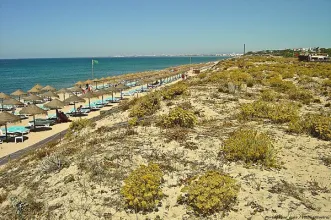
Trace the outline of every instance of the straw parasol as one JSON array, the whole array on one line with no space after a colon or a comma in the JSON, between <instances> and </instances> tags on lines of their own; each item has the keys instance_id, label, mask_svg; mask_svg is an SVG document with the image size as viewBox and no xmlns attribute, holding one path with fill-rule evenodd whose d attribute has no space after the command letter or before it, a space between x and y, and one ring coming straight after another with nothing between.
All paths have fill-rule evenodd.
<instances>
[{"instance_id":1,"label":"straw parasol","mask_svg":"<svg viewBox=\"0 0 331 220\"><path fill-rule=\"evenodd\" d=\"M84 82L86 84L92 84L93 82L93 81L89 79Z\"/></svg>"},{"instance_id":2,"label":"straw parasol","mask_svg":"<svg viewBox=\"0 0 331 220\"><path fill-rule=\"evenodd\" d=\"M65 105L65 103L57 99L54 99L48 103L44 104L44 107L46 107L50 109L57 109L55 110L63 108Z\"/></svg>"},{"instance_id":3,"label":"straw parasol","mask_svg":"<svg viewBox=\"0 0 331 220\"><path fill-rule=\"evenodd\" d=\"M6 141L8 141L7 127L7 123L10 123L20 121L20 117L18 116L16 116L7 112L1 112L0 115L0 125L5 125L6 137Z\"/></svg>"},{"instance_id":4,"label":"straw parasol","mask_svg":"<svg viewBox=\"0 0 331 220\"><path fill-rule=\"evenodd\" d=\"M52 91L48 91L44 93L39 96L46 97L50 97L48 98L53 97L59 98L59 96L55 93Z\"/></svg>"},{"instance_id":5,"label":"straw parasol","mask_svg":"<svg viewBox=\"0 0 331 220\"><path fill-rule=\"evenodd\" d=\"M99 97L100 96L102 96L102 104L104 104L104 95L108 94L110 92L104 89L103 89L101 90L100 90L96 92L95 91L95 95Z\"/></svg>"},{"instance_id":6,"label":"straw parasol","mask_svg":"<svg viewBox=\"0 0 331 220\"><path fill-rule=\"evenodd\" d=\"M28 94L23 91L19 89L20 90L16 90L16 91L10 94L13 96L18 96L19 98L19 102L22 95L24 95Z\"/></svg>"},{"instance_id":7,"label":"straw parasol","mask_svg":"<svg viewBox=\"0 0 331 220\"><path fill-rule=\"evenodd\" d=\"M111 87L107 90L112 93L112 101L114 98L114 91L116 93L118 91L117 87Z\"/></svg>"},{"instance_id":8,"label":"straw parasol","mask_svg":"<svg viewBox=\"0 0 331 220\"><path fill-rule=\"evenodd\" d=\"M75 82L75 86L80 86L84 85L84 82L80 81L79 80L76 84Z\"/></svg>"},{"instance_id":9,"label":"straw parasol","mask_svg":"<svg viewBox=\"0 0 331 220\"><path fill-rule=\"evenodd\" d=\"M23 105L25 104L21 102L16 100L17 99L10 98L12 99L7 99L3 101L3 105Z\"/></svg>"},{"instance_id":10,"label":"straw parasol","mask_svg":"<svg viewBox=\"0 0 331 220\"><path fill-rule=\"evenodd\" d=\"M44 87L42 85L38 84L37 84L32 88L35 88L39 90L40 90Z\"/></svg>"},{"instance_id":11,"label":"straw parasol","mask_svg":"<svg viewBox=\"0 0 331 220\"><path fill-rule=\"evenodd\" d=\"M44 91L51 91L55 92L57 90L55 88L49 85L46 86L40 90Z\"/></svg>"},{"instance_id":12,"label":"straw parasol","mask_svg":"<svg viewBox=\"0 0 331 220\"><path fill-rule=\"evenodd\" d=\"M12 98L8 95L2 92L0 94L0 99L4 99L2 100L7 99L9 99Z\"/></svg>"},{"instance_id":13,"label":"straw parasol","mask_svg":"<svg viewBox=\"0 0 331 220\"><path fill-rule=\"evenodd\" d=\"M70 91L76 93L76 94L83 91L82 90L82 89L76 86L72 88L70 88Z\"/></svg>"},{"instance_id":14,"label":"straw parasol","mask_svg":"<svg viewBox=\"0 0 331 220\"><path fill-rule=\"evenodd\" d=\"M34 87L32 88L26 92L30 93L40 93L40 89Z\"/></svg>"},{"instance_id":15,"label":"straw parasol","mask_svg":"<svg viewBox=\"0 0 331 220\"><path fill-rule=\"evenodd\" d=\"M18 113L23 114L33 115L34 127L35 128L36 128L35 123L35 115L43 114L47 114L47 111L43 109L42 109L37 106L33 104L31 104L26 107L22 108L22 110Z\"/></svg>"},{"instance_id":16,"label":"straw parasol","mask_svg":"<svg viewBox=\"0 0 331 220\"><path fill-rule=\"evenodd\" d=\"M67 93L71 93L71 91L66 88L63 88L59 90L58 89L57 93L63 93L64 97L63 101L64 99L65 101L65 94Z\"/></svg>"},{"instance_id":17,"label":"straw parasol","mask_svg":"<svg viewBox=\"0 0 331 220\"><path fill-rule=\"evenodd\" d=\"M11 99L11 97L6 94L1 92L0 94L0 98L2 103L1 107L3 112L3 101L7 99Z\"/></svg>"},{"instance_id":18,"label":"straw parasol","mask_svg":"<svg viewBox=\"0 0 331 220\"><path fill-rule=\"evenodd\" d=\"M101 81L100 80L96 78L91 81L95 82L96 88L97 90L97 83Z\"/></svg>"},{"instance_id":19,"label":"straw parasol","mask_svg":"<svg viewBox=\"0 0 331 220\"><path fill-rule=\"evenodd\" d=\"M72 102L74 103L74 108L76 113L76 106L75 104L78 102L85 102L85 99L82 98L75 95L73 95L68 98L64 100L65 105L66 104L70 104Z\"/></svg>"},{"instance_id":20,"label":"straw parasol","mask_svg":"<svg viewBox=\"0 0 331 220\"><path fill-rule=\"evenodd\" d=\"M30 94L30 95L24 98L24 100L30 101L34 102L39 100L43 100L44 99L36 95L32 94Z\"/></svg>"},{"instance_id":21,"label":"straw parasol","mask_svg":"<svg viewBox=\"0 0 331 220\"><path fill-rule=\"evenodd\" d=\"M119 90L120 90L121 95L121 99L123 99L123 95L122 94L123 90L130 88L129 87L123 84L119 84L119 85L115 87Z\"/></svg>"},{"instance_id":22,"label":"straw parasol","mask_svg":"<svg viewBox=\"0 0 331 220\"><path fill-rule=\"evenodd\" d=\"M90 103L90 99L93 98L97 97L97 95L91 92L88 92L80 96L80 98L85 98L83 99L87 98L89 102L89 108L91 108Z\"/></svg>"},{"instance_id":23,"label":"straw parasol","mask_svg":"<svg viewBox=\"0 0 331 220\"><path fill-rule=\"evenodd\" d=\"M57 99L53 99L51 102L44 104L44 107L46 107L50 109L55 109L56 111L56 117L58 117L58 109L63 109L61 108L65 107L65 103Z\"/></svg>"}]
</instances>

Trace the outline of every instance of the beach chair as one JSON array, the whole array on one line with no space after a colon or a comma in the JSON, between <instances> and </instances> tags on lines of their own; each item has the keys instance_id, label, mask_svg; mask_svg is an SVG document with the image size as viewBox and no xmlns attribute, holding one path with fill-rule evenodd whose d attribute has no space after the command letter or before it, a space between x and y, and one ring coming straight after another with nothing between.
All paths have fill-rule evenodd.
<instances>
[{"instance_id":1,"label":"beach chair","mask_svg":"<svg viewBox=\"0 0 331 220\"><path fill-rule=\"evenodd\" d=\"M55 124L55 121L54 120L44 119L35 119L35 123L34 121L29 121L29 127L49 127Z\"/></svg>"},{"instance_id":2,"label":"beach chair","mask_svg":"<svg viewBox=\"0 0 331 220\"><path fill-rule=\"evenodd\" d=\"M105 99L105 101L112 103L119 103L120 101L120 99L115 97L113 98L110 97L110 98Z\"/></svg>"},{"instance_id":3,"label":"beach chair","mask_svg":"<svg viewBox=\"0 0 331 220\"><path fill-rule=\"evenodd\" d=\"M87 116L90 111L89 109L83 109L82 107L81 111L77 111L77 109L75 112L75 109L71 109L65 114L67 114L74 117L77 116Z\"/></svg>"}]
</instances>

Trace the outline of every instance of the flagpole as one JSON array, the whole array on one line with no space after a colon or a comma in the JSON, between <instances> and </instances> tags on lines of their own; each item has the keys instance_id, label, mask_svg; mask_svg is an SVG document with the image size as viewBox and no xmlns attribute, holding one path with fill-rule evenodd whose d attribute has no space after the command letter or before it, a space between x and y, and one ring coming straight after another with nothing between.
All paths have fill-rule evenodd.
<instances>
[{"instance_id":1,"label":"flagpole","mask_svg":"<svg viewBox=\"0 0 331 220\"><path fill-rule=\"evenodd\" d=\"M92 61L92 80L94 78L93 67L93 58Z\"/></svg>"}]
</instances>

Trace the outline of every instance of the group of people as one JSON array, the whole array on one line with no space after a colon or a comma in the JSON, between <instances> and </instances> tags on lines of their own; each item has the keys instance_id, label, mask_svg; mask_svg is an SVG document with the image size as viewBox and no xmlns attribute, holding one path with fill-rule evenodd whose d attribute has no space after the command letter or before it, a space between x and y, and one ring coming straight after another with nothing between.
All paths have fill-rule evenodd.
<instances>
[{"instance_id":1,"label":"group of people","mask_svg":"<svg viewBox=\"0 0 331 220\"><path fill-rule=\"evenodd\" d=\"M80 86L81 90L82 89L82 93L84 94L88 92L93 91L93 88L90 84L86 84L85 88L83 88Z\"/></svg>"}]
</instances>

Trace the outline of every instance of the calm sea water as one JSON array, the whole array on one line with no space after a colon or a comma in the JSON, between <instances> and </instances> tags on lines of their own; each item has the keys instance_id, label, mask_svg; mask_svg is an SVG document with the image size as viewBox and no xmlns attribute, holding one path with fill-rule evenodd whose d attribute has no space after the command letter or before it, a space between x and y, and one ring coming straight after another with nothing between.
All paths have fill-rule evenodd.
<instances>
[{"instance_id":1,"label":"calm sea water","mask_svg":"<svg viewBox=\"0 0 331 220\"><path fill-rule=\"evenodd\" d=\"M50 85L58 89L66 87L70 87L79 80L84 80L91 79L91 58L56 58L54 59L20 59L0 60L0 91L9 94L18 89L26 91L38 83L44 86ZM173 66L176 66L190 63L190 57L184 57L120 57L118 58L95 58L99 63L94 65L94 78L99 78L109 76L118 75L131 72L138 72L150 70L158 70ZM191 63L197 63L213 61L225 59L227 57L192 57Z\"/></svg>"}]
</instances>

